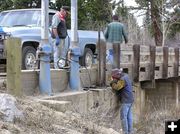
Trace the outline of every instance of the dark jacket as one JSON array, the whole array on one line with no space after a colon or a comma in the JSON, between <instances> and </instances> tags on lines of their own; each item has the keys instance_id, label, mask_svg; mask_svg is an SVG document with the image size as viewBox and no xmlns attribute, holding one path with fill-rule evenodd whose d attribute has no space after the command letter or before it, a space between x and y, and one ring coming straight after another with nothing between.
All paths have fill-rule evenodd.
<instances>
[{"instance_id":1,"label":"dark jacket","mask_svg":"<svg viewBox=\"0 0 180 134\"><path fill-rule=\"evenodd\" d=\"M133 89L132 83L128 75L124 73L122 74L120 79L125 81L125 85L123 89L116 91L116 93L122 104L123 103L133 103L134 102Z\"/></svg>"}]
</instances>

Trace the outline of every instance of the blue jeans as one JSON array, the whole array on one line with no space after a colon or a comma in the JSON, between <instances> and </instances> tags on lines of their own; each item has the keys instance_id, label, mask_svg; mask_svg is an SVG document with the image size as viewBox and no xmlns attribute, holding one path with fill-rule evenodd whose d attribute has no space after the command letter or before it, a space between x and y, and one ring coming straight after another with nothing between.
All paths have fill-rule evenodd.
<instances>
[{"instance_id":1,"label":"blue jeans","mask_svg":"<svg viewBox=\"0 0 180 134\"><path fill-rule=\"evenodd\" d=\"M107 50L106 54L107 52L106 59L107 63L112 64L113 64L113 49L111 49Z\"/></svg>"},{"instance_id":2,"label":"blue jeans","mask_svg":"<svg viewBox=\"0 0 180 134\"><path fill-rule=\"evenodd\" d=\"M133 130L133 124L132 109L132 103L122 103L120 109L120 116L122 127L124 134L131 134Z\"/></svg>"},{"instance_id":3,"label":"blue jeans","mask_svg":"<svg viewBox=\"0 0 180 134\"><path fill-rule=\"evenodd\" d=\"M114 64L114 60L113 53L114 53L113 49L110 49L106 51L106 62L109 64L113 65ZM120 61L121 63L121 58Z\"/></svg>"},{"instance_id":4,"label":"blue jeans","mask_svg":"<svg viewBox=\"0 0 180 134\"><path fill-rule=\"evenodd\" d=\"M66 59L67 51L68 53L68 48L65 44L65 39L60 39L60 43L57 47L55 43L56 40L53 39L53 49L54 55L53 53L54 59L54 67L55 69L59 69L58 65L56 64L58 64L58 60L61 58Z\"/></svg>"}]
</instances>

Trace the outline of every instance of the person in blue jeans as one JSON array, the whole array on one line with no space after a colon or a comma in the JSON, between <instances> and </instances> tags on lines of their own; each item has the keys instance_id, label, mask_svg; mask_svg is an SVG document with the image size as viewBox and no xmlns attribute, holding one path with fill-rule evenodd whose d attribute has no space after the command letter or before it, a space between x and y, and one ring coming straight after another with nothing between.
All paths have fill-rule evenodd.
<instances>
[{"instance_id":1,"label":"person in blue jeans","mask_svg":"<svg viewBox=\"0 0 180 134\"><path fill-rule=\"evenodd\" d=\"M59 65L58 63L59 59L61 59L61 63L62 63L61 67L63 68L65 66L65 62L68 50L68 46L66 46L65 41L66 36L67 38L68 32L67 34L66 18L69 13L69 9L70 10L68 6L62 6L60 10L61 11L59 11L53 16L52 21L52 27L51 25L52 30L51 37L52 37L53 49L54 55L53 53L54 59L54 67L55 69L59 69Z\"/></svg>"},{"instance_id":2,"label":"person in blue jeans","mask_svg":"<svg viewBox=\"0 0 180 134\"><path fill-rule=\"evenodd\" d=\"M121 121L122 129L124 133L125 134L132 134L133 130L133 121L132 110L132 106L134 101L133 90L132 82L129 77L128 74L125 73L124 74L122 69L116 69L118 68L114 69L113 69L111 74L112 78L110 85L115 92L121 103L120 112L120 117Z\"/></svg>"},{"instance_id":3,"label":"person in blue jeans","mask_svg":"<svg viewBox=\"0 0 180 134\"><path fill-rule=\"evenodd\" d=\"M104 32L104 36L107 42L106 58L107 62L108 63L112 64L114 67L113 63L114 64L113 54L114 52L113 48L113 44L118 45L122 44L124 40L126 44L127 42L128 44L128 37L126 32L125 27L120 21L119 16L115 14L115 15L112 16L112 22L109 23L106 28Z\"/></svg>"}]
</instances>

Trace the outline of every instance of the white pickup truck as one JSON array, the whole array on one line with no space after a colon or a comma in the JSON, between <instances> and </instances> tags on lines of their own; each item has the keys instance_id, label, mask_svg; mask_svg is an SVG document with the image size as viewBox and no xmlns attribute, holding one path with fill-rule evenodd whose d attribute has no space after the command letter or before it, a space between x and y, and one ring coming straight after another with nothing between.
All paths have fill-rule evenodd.
<instances>
[{"instance_id":1,"label":"white pickup truck","mask_svg":"<svg viewBox=\"0 0 180 134\"><path fill-rule=\"evenodd\" d=\"M5 53L4 50L4 41L8 36L13 37L17 37L21 39L22 49L22 69L31 69L35 67L34 62L36 59L36 51L38 46L39 46L41 39L41 9L35 9L37 8L33 9L22 9L10 10L4 11L0 13L0 61L5 61L6 59ZM78 38L79 36L78 44L81 50L80 65L84 66L88 66L93 63L94 59L94 55L96 51L96 45L98 38L98 32L96 31L88 31L78 30ZM53 10L49 10L49 26L51 25L52 17L57 11ZM65 42L70 45L70 38L68 35ZM50 35L49 33L49 37L50 39ZM68 33L70 32L69 30Z\"/></svg>"}]
</instances>

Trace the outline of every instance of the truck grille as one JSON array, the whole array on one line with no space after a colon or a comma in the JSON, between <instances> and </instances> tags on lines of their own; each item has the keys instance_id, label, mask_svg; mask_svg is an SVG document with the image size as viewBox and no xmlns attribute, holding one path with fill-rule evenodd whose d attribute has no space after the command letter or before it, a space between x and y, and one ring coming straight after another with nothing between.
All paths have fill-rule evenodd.
<instances>
[{"instance_id":1,"label":"truck grille","mask_svg":"<svg viewBox=\"0 0 180 134\"><path fill-rule=\"evenodd\" d=\"M4 34L0 34L0 41L1 41L5 40L8 35L7 36L4 32Z\"/></svg>"},{"instance_id":2,"label":"truck grille","mask_svg":"<svg viewBox=\"0 0 180 134\"><path fill-rule=\"evenodd\" d=\"M3 36L5 35L0 35L0 59L5 59L4 45L4 40Z\"/></svg>"}]
</instances>

